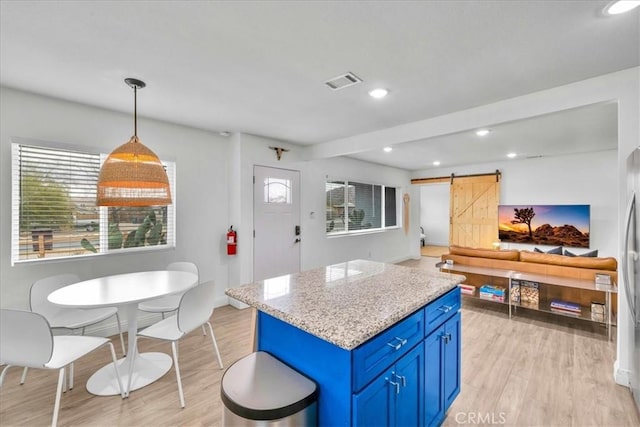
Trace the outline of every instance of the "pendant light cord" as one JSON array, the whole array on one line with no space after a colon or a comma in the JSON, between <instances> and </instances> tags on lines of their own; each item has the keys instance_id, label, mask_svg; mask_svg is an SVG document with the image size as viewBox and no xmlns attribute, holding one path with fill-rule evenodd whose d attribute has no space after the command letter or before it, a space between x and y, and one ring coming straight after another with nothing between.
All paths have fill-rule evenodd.
<instances>
[{"instance_id":1,"label":"pendant light cord","mask_svg":"<svg viewBox=\"0 0 640 427\"><path fill-rule=\"evenodd\" d=\"M137 140L137 86L134 86L134 136Z\"/></svg>"}]
</instances>

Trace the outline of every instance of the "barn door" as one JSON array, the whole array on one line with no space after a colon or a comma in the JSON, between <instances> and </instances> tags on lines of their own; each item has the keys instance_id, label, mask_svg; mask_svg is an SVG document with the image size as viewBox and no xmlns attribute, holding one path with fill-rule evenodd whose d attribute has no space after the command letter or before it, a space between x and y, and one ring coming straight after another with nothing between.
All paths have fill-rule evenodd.
<instances>
[{"instance_id":1,"label":"barn door","mask_svg":"<svg viewBox=\"0 0 640 427\"><path fill-rule=\"evenodd\" d=\"M454 178L451 186L450 203L450 223L449 244L454 245L479 248L493 248L493 244L498 238L498 209L500 189L499 175L478 176Z\"/></svg>"}]
</instances>

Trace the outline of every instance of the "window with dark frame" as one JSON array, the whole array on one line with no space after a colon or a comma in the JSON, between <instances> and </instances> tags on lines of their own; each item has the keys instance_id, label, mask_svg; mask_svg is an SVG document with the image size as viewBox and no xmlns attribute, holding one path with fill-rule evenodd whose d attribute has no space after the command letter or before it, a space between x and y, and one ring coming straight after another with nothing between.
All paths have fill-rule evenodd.
<instances>
[{"instance_id":1,"label":"window with dark frame","mask_svg":"<svg viewBox=\"0 0 640 427\"><path fill-rule=\"evenodd\" d=\"M396 187L342 180L328 180L325 187L326 195L326 234L333 235L355 233L366 231L372 231L398 227L398 201L396 195L398 191Z\"/></svg>"}]
</instances>

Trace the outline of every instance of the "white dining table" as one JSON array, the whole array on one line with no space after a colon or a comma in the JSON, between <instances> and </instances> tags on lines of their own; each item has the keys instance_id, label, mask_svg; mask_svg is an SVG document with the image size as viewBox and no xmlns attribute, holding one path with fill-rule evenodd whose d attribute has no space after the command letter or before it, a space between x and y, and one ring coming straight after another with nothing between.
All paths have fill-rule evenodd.
<instances>
[{"instance_id":1,"label":"white dining table","mask_svg":"<svg viewBox=\"0 0 640 427\"><path fill-rule=\"evenodd\" d=\"M198 275L181 271L146 271L108 276L88 280L68 285L53 292L48 297L49 302L63 307L84 308L117 307L120 317L126 322L128 335L127 356L117 361L119 373L126 397L132 391L153 383L171 369L172 359L168 354L155 352L138 353L136 344L138 303L166 295L181 293L198 284ZM87 382L87 390L94 395L108 396L120 394L117 379L111 362L94 373Z\"/></svg>"}]
</instances>

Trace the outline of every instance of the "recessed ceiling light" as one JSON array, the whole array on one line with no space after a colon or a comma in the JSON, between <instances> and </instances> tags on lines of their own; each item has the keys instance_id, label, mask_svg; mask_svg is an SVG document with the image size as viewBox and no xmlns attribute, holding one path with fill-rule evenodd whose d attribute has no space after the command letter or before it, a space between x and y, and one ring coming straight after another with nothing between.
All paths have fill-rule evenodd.
<instances>
[{"instance_id":1,"label":"recessed ceiling light","mask_svg":"<svg viewBox=\"0 0 640 427\"><path fill-rule=\"evenodd\" d=\"M489 129L479 129L481 130L477 130L476 133L477 136L483 137L489 134L492 131Z\"/></svg>"},{"instance_id":2,"label":"recessed ceiling light","mask_svg":"<svg viewBox=\"0 0 640 427\"><path fill-rule=\"evenodd\" d=\"M640 6L640 0L622 0L618 1L615 1L608 4L604 9L604 15L616 15L625 13L630 11L639 6Z\"/></svg>"},{"instance_id":3,"label":"recessed ceiling light","mask_svg":"<svg viewBox=\"0 0 640 427\"><path fill-rule=\"evenodd\" d=\"M439 161L434 161L433 164L434 166L438 166L442 163Z\"/></svg>"},{"instance_id":4,"label":"recessed ceiling light","mask_svg":"<svg viewBox=\"0 0 640 427\"><path fill-rule=\"evenodd\" d=\"M509 158L514 158L518 155L517 154L512 152L513 153L508 153L507 156Z\"/></svg>"},{"instance_id":5,"label":"recessed ceiling light","mask_svg":"<svg viewBox=\"0 0 640 427\"><path fill-rule=\"evenodd\" d=\"M381 99L385 97L388 93L388 90L383 88L377 88L368 92L370 96L377 99Z\"/></svg>"},{"instance_id":6,"label":"recessed ceiling light","mask_svg":"<svg viewBox=\"0 0 640 427\"><path fill-rule=\"evenodd\" d=\"M384 149L383 150L388 153L392 151L394 149L391 147L384 147Z\"/></svg>"}]
</instances>

